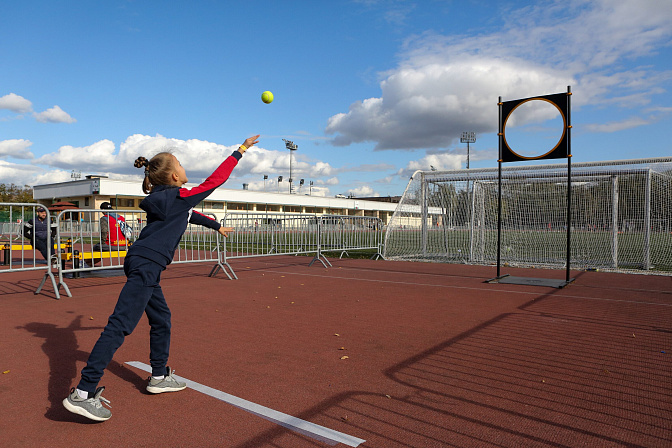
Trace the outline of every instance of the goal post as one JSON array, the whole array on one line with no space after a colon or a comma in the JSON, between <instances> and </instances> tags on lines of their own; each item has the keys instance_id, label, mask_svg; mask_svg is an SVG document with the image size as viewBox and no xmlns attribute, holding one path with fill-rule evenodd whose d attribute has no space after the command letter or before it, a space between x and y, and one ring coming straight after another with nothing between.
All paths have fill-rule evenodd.
<instances>
[{"instance_id":1,"label":"goal post","mask_svg":"<svg viewBox=\"0 0 672 448\"><path fill-rule=\"evenodd\" d=\"M632 272L672 273L672 157L604 162L572 163L571 182L571 229L566 228L567 200L567 166L563 164L502 167L501 242L501 262L508 266L553 268L562 269L566 267L566 232L570 230L572 242L570 256L572 269L595 269ZM384 258L391 259L490 265L497 263L498 168L471 169L467 170L435 171L417 171L410 180L388 226L385 239Z\"/></svg>"}]
</instances>

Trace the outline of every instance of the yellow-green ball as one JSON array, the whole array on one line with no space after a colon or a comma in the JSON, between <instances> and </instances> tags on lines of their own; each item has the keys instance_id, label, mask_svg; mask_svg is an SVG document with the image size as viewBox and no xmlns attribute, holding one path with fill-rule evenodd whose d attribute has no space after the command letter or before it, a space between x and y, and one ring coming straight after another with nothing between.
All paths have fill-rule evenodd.
<instances>
[{"instance_id":1,"label":"yellow-green ball","mask_svg":"<svg viewBox=\"0 0 672 448\"><path fill-rule=\"evenodd\" d=\"M268 91L264 91L261 96L262 101L267 104L270 104L273 100L274 98L272 92Z\"/></svg>"}]
</instances>

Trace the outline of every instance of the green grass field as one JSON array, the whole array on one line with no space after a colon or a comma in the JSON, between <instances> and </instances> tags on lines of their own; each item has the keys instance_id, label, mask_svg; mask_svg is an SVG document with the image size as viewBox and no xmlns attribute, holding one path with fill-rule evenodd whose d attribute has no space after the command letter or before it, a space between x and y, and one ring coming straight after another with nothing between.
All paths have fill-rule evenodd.
<instances>
[{"instance_id":1,"label":"green grass field","mask_svg":"<svg viewBox=\"0 0 672 448\"><path fill-rule=\"evenodd\" d=\"M645 235L642 231L617 234L617 265L614 267L614 252L612 248L612 236L611 232L589 231L574 231L571 235L571 264L579 268L643 269L645 257ZM564 266L566 258L567 238L566 232L559 232L524 230L503 230L501 238L501 261L506 262L531 265L555 265ZM472 243L469 230L429 230L427 234L426 249L426 258L438 261L442 258L454 262L494 263L497 257L497 230L475 231ZM421 230L398 230L390 234L387 240L386 255L393 257L423 258L422 251ZM652 232L650 236L649 255L651 270L667 272L672 271L672 233Z\"/></svg>"}]
</instances>

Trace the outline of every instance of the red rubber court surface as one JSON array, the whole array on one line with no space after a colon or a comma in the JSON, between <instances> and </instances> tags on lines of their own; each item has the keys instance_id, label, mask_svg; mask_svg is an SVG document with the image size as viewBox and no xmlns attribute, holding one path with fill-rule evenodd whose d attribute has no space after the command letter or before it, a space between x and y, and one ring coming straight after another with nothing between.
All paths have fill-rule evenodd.
<instances>
[{"instance_id":1,"label":"red rubber court surface","mask_svg":"<svg viewBox=\"0 0 672 448\"><path fill-rule=\"evenodd\" d=\"M0 274L0 396L2 400L1 447L103 446L174 447L315 447L328 446L401 447L672 447L672 277L574 272L575 282L564 289L483 282L495 276L495 267L360 260L332 260L334 267L310 266L306 257L271 257L233 261L239 280L208 276L210 264L172 265L163 274L162 286L174 316L170 364L179 376L216 390L352 438L350 444L299 432L191 388L178 393L151 395L144 391L147 373L125 363L135 361L148 364L149 330L145 318L116 354L103 379L104 396L112 402L112 419L98 424L67 412L60 403L77 380L89 353L111 313L126 277L94 277L66 280L74 297L55 300L48 282L42 295L34 295L41 273ZM564 271L520 270L506 268L502 272L523 277L564 278Z\"/></svg>"}]
</instances>

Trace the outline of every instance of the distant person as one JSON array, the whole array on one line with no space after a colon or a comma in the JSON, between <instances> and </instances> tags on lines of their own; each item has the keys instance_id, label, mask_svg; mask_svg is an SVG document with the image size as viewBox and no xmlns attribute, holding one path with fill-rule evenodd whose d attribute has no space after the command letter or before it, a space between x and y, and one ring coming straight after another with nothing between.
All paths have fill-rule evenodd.
<instances>
[{"instance_id":1,"label":"distant person","mask_svg":"<svg viewBox=\"0 0 672 448\"><path fill-rule=\"evenodd\" d=\"M147 212L147 223L124 259L124 269L127 279L106 326L91 352L78 384L63 401L64 407L69 411L96 421L105 421L111 417L111 411L104 406L108 401L102 397L103 387L97 387L105 370L127 335L131 334L145 313L150 326L149 336L151 373L146 389L151 394L180 391L186 388L186 383L176 379L167 364L169 355L171 328L171 313L161 289L160 280L161 273L171 261L189 222L211 228L226 237L233 229L224 227L217 221L197 212L193 209L227 180L246 150L258 142L258 135L246 139L242 145L220 164L218 168L201 184L191 189L182 188L188 181L185 170L175 156L168 152L161 152L148 160L142 156L135 160L134 167L143 168L145 176L142 187L147 196L139 206Z\"/></svg>"},{"instance_id":2,"label":"distant person","mask_svg":"<svg viewBox=\"0 0 672 448\"><path fill-rule=\"evenodd\" d=\"M49 260L49 255L48 244L50 243L53 252L54 242L53 234L56 224L52 224L48 221L46 208L41 207L36 207L36 216L25 223L23 231L23 236L31 241L31 245L41 253L45 260Z\"/></svg>"},{"instance_id":3,"label":"distant person","mask_svg":"<svg viewBox=\"0 0 672 448\"><path fill-rule=\"evenodd\" d=\"M114 210L109 202L103 202L99 208L107 212L99 219L101 239L101 243L94 245L94 250L101 250L105 251L114 250L124 250L128 247L129 241L133 235L132 230L126 222L124 217L116 213L106 211Z\"/></svg>"}]
</instances>

